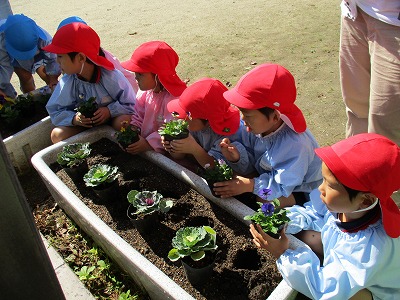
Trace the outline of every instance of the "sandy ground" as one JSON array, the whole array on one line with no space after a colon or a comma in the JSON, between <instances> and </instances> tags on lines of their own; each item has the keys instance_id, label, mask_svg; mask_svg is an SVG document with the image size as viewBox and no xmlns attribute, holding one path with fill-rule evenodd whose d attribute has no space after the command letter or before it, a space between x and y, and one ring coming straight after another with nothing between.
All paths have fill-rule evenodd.
<instances>
[{"instance_id":1,"label":"sandy ground","mask_svg":"<svg viewBox=\"0 0 400 300\"><path fill-rule=\"evenodd\" d=\"M267 62L279 63L291 71L295 77L298 89L298 105L303 111L311 130L321 145L330 144L344 138L345 114L340 92L338 66L339 30L339 2L326 0L316 2L311 0L293 1L216 0L211 2L203 0L194 1L168 0L139 1L131 0L105 1L101 0L67 1L31 0L33 1L12 0L11 5L14 13L22 13L32 18L51 34L54 34L60 21L68 16L77 15L84 19L101 37L102 47L111 52L122 61L128 59L135 48L144 42L152 40L164 40L176 50L181 58L177 70L181 78L190 80L189 84L203 77L215 77L226 83L235 84L241 76L256 65ZM17 80L14 75L13 83L18 86ZM38 79L37 86L43 86L42 82Z\"/></svg>"}]
</instances>

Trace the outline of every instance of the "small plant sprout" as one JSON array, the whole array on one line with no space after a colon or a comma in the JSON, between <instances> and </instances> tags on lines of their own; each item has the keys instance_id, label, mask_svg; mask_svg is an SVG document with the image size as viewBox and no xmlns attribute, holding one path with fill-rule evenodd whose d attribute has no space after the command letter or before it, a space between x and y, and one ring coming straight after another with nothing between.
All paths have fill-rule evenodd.
<instances>
[{"instance_id":1,"label":"small plant sprout","mask_svg":"<svg viewBox=\"0 0 400 300\"><path fill-rule=\"evenodd\" d=\"M260 225L263 231L274 237L279 237L279 232L283 229L284 225L291 220L287 217L287 210L280 207L280 203L278 199L274 199L273 201L269 201L264 203L257 202L260 207L254 214L250 215L244 217L245 220L250 220L256 224Z\"/></svg>"},{"instance_id":2,"label":"small plant sprout","mask_svg":"<svg viewBox=\"0 0 400 300\"><path fill-rule=\"evenodd\" d=\"M173 204L173 200L166 200L161 194L156 191L144 191L140 192L136 190L131 190L127 196L128 202L132 204L132 206L136 209L135 214L140 215L145 215L153 213L158 211L163 213L167 212L172 208Z\"/></svg>"},{"instance_id":3,"label":"small plant sprout","mask_svg":"<svg viewBox=\"0 0 400 300\"><path fill-rule=\"evenodd\" d=\"M121 126L120 130L115 133L116 140L117 140L120 145L124 148L128 147L129 145L134 143L138 141L139 139L139 131L136 127L132 125L127 121L123 121L122 123L121 121Z\"/></svg>"},{"instance_id":4,"label":"small plant sprout","mask_svg":"<svg viewBox=\"0 0 400 300\"><path fill-rule=\"evenodd\" d=\"M220 159L219 160L215 160L215 164L212 168L209 163L204 166L204 172L203 177L209 182L218 182L230 180L233 178L233 170L224 160Z\"/></svg>"},{"instance_id":5,"label":"small plant sprout","mask_svg":"<svg viewBox=\"0 0 400 300\"><path fill-rule=\"evenodd\" d=\"M216 233L214 229L209 226L201 226L199 227L185 227L181 228L177 231L175 236L172 240L173 249L169 250L168 257L171 261L176 261L183 257L190 256L194 261L198 261L204 258L207 250L213 252L219 247L216 244Z\"/></svg>"},{"instance_id":6,"label":"small plant sprout","mask_svg":"<svg viewBox=\"0 0 400 300\"><path fill-rule=\"evenodd\" d=\"M61 166L66 167L72 167L80 165L90 154L91 152L90 143L75 143L64 146L61 152L57 154L57 161Z\"/></svg>"},{"instance_id":7,"label":"small plant sprout","mask_svg":"<svg viewBox=\"0 0 400 300\"><path fill-rule=\"evenodd\" d=\"M158 133L162 136L168 136L174 139L184 138L188 136L189 131L188 130L188 123L186 120L180 119L173 119L165 123L158 131Z\"/></svg>"},{"instance_id":8,"label":"small plant sprout","mask_svg":"<svg viewBox=\"0 0 400 300\"><path fill-rule=\"evenodd\" d=\"M84 181L87 187L96 187L100 185L113 182L118 176L118 167L116 166L112 166L105 164L99 164L92 166L89 170L84 176Z\"/></svg>"},{"instance_id":9,"label":"small plant sprout","mask_svg":"<svg viewBox=\"0 0 400 300\"><path fill-rule=\"evenodd\" d=\"M98 105L96 101L96 97L91 97L86 101L79 104L79 105L75 110L80 113L87 118L92 118L94 113L98 109Z\"/></svg>"}]
</instances>

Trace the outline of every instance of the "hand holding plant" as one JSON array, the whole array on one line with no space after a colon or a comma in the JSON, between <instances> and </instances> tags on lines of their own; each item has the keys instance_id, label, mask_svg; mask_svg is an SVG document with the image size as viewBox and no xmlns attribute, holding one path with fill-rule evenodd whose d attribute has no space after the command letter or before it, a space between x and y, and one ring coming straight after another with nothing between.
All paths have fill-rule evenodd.
<instances>
[{"instance_id":1,"label":"hand holding plant","mask_svg":"<svg viewBox=\"0 0 400 300\"><path fill-rule=\"evenodd\" d=\"M75 110L81 114L86 118L92 118L94 113L98 109L98 105L96 101L96 97L91 97L86 101L79 104L79 105Z\"/></svg>"},{"instance_id":2,"label":"hand holding plant","mask_svg":"<svg viewBox=\"0 0 400 300\"><path fill-rule=\"evenodd\" d=\"M244 217L245 220L250 220L256 224L259 224L264 232L275 238L279 238L279 232L283 229L284 225L291 220L287 217L287 210L280 207L280 203L278 199L274 199L273 201L269 201L265 203L258 202L260 207L254 214L250 215Z\"/></svg>"},{"instance_id":3,"label":"hand holding plant","mask_svg":"<svg viewBox=\"0 0 400 300\"><path fill-rule=\"evenodd\" d=\"M121 126L120 130L115 133L115 135L116 139L123 149L125 149L130 145L138 141L139 141L139 134L140 134L136 127L130 124L126 121L121 122Z\"/></svg>"},{"instance_id":4,"label":"hand holding plant","mask_svg":"<svg viewBox=\"0 0 400 300\"><path fill-rule=\"evenodd\" d=\"M215 164L212 168L209 163L204 166L204 171L203 176L207 181L212 182L218 182L230 180L233 178L233 170L224 160L220 159L219 160L215 160Z\"/></svg>"},{"instance_id":5,"label":"hand holding plant","mask_svg":"<svg viewBox=\"0 0 400 300\"><path fill-rule=\"evenodd\" d=\"M180 119L173 119L165 123L158 131L158 133L162 136L164 136L164 140L170 141L170 140L186 138L188 136L189 132L188 127L188 123L186 120Z\"/></svg>"}]
</instances>

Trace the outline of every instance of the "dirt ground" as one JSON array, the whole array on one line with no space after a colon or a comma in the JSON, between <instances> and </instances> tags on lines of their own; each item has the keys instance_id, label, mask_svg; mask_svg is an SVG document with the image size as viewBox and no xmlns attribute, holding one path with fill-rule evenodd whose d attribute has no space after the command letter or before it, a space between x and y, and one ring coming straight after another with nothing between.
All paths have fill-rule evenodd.
<instances>
[{"instance_id":1,"label":"dirt ground","mask_svg":"<svg viewBox=\"0 0 400 300\"><path fill-rule=\"evenodd\" d=\"M14 0L10 2L14 13L22 13L32 18L53 36L60 21L72 15L78 15L97 31L102 41L102 47L111 52L122 61L129 59L134 49L142 43L151 40L164 40L176 50L181 58L177 70L181 78L190 80L189 84L203 77L214 77L229 85L234 85L242 75L255 66L267 62L279 63L292 72L297 82L298 94L298 105L303 111L309 126L320 145L332 144L344 137L345 119L345 110L341 99L338 70L339 26L339 1L322 0L317 2L309 0L297 1L287 1L271 0L267 2L246 0L187 1L171 0L136 1L128 0L115 1L93 0L82 1L70 0L67 5L64 1L36 0L30 1ZM13 80L15 87L19 86L17 79L14 75ZM44 84L38 79L37 86Z\"/></svg>"}]
</instances>

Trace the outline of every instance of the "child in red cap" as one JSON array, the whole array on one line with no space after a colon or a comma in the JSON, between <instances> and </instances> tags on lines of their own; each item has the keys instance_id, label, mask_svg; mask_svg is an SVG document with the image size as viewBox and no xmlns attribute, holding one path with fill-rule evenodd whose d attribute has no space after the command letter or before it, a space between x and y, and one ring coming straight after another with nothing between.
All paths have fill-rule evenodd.
<instances>
[{"instance_id":1,"label":"child in red cap","mask_svg":"<svg viewBox=\"0 0 400 300\"><path fill-rule=\"evenodd\" d=\"M114 66L114 68L122 72L123 74L127 79L131 85L133 89L135 94L136 94L138 90L138 86L133 73L123 68L118 58L115 56L110 52L101 47L100 49L100 53L103 53L105 58L111 62ZM77 16L71 16L62 20L59 24L57 30L66 25L69 24L78 22L79 23L87 24L83 19Z\"/></svg>"},{"instance_id":2,"label":"child in red cap","mask_svg":"<svg viewBox=\"0 0 400 300\"><path fill-rule=\"evenodd\" d=\"M231 144L228 137L221 142L222 152L234 170L241 175L248 172L241 170L243 160L252 162L251 166L257 170L259 177L249 178L239 176L229 181L214 184L214 192L222 198L238 195L247 192L253 193L266 200L280 199L281 206L302 205L309 200L309 193L318 187L322 179L320 159L315 155L314 150L318 145L311 132L307 129L304 117L300 109L294 104L296 97L296 88L294 79L290 72L278 64L263 64L250 71L242 77L233 89L224 93L224 97L232 104L238 107L242 114L242 118L250 134L243 136L242 143L247 149L249 158L238 151L235 145ZM268 189L270 193L264 193Z\"/></svg>"},{"instance_id":3,"label":"child in red cap","mask_svg":"<svg viewBox=\"0 0 400 300\"><path fill-rule=\"evenodd\" d=\"M323 263L320 267L320 259L307 247L299 247L293 250L288 248L288 240L283 232L279 240L271 238L258 226L250 225L255 244L270 251L277 259L277 265L282 275L291 287L313 299L348 299L360 291L371 293L374 299L400 299L399 273L400 269L400 210L391 198L392 192L400 188L400 149L396 144L385 137L371 132L354 136L327 147L314 150L322 160L322 172L324 180L319 189L321 198L327 208L324 213L324 225L321 231L323 250ZM316 220L311 211L299 206L289 207L291 220L286 232L291 233L291 229L301 223L304 230L313 229Z\"/></svg>"},{"instance_id":4,"label":"child in red cap","mask_svg":"<svg viewBox=\"0 0 400 300\"><path fill-rule=\"evenodd\" d=\"M122 73L114 68L113 64L100 54L100 39L95 31L84 23L74 22L61 27L57 31L50 45L46 46L45 50L56 54L64 74L54 91L46 107L49 113L52 122L56 127L52 130L51 137L53 143L63 140L88 128L104 124L111 120L111 125L118 131L123 121L129 121L135 102L135 95L132 87ZM92 117L86 117L80 113L76 113L75 108L94 96L99 107Z\"/></svg>"},{"instance_id":5,"label":"child in red cap","mask_svg":"<svg viewBox=\"0 0 400 300\"><path fill-rule=\"evenodd\" d=\"M37 73L44 82L52 89L57 85L58 78L61 73L60 67L56 60L56 55L43 50L43 47L49 44L52 38L49 33L39 26L30 18L22 14L10 14L6 19L0 20L0 96L6 96L14 98L18 95L10 81L13 73L17 74L20 84L21 92L26 93L35 90L35 83L32 74Z\"/></svg>"},{"instance_id":6,"label":"child in red cap","mask_svg":"<svg viewBox=\"0 0 400 300\"><path fill-rule=\"evenodd\" d=\"M137 100L134 113L131 119L131 124L140 129L140 139L126 148L127 153L136 154L149 150L154 150L158 152L162 152L163 148L158 130L164 122L170 120L172 117L167 108L167 104L172 100L180 96L187 86L177 75L175 69L179 61L177 53L166 43L162 41L152 41L141 44L132 54L131 59L122 63L122 67L134 73L139 86L139 90L137 94Z\"/></svg>"},{"instance_id":7,"label":"child in red cap","mask_svg":"<svg viewBox=\"0 0 400 300\"><path fill-rule=\"evenodd\" d=\"M240 121L240 114L238 109L230 105L222 95L227 89L219 80L211 78L203 78L190 85L182 94L179 98L168 103L167 107L170 112L179 118L188 120L188 128L190 132L189 137L181 140L167 141L162 141L165 149L170 153L173 158L181 159L187 154L193 155L197 162L203 167L208 164L214 167L214 160L223 158L219 144L223 138L229 137L231 141L237 141L241 136L239 128L242 128ZM245 152L245 148L237 143L238 148Z\"/></svg>"}]
</instances>

